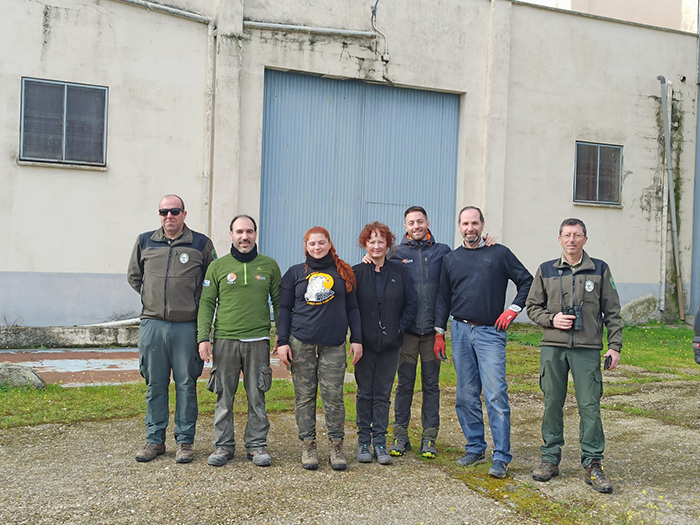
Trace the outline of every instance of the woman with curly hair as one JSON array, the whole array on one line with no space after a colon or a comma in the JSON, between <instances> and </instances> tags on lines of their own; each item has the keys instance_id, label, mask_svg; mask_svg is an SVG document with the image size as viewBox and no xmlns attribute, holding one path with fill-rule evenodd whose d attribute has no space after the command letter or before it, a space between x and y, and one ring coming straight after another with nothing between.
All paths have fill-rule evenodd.
<instances>
[{"instance_id":1,"label":"woman with curly hair","mask_svg":"<svg viewBox=\"0 0 700 525\"><path fill-rule=\"evenodd\" d=\"M343 396L344 377L347 365L345 349L348 327L351 331L350 346L354 366L363 354L355 276L350 266L338 257L327 230L316 225L307 231L304 237L306 262L290 267L282 278L278 322L278 354L280 361L291 369L295 395L295 413L302 447L302 467L313 471L319 467L316 440L316 399L319 388L323 403L330 448L330 463L333 470L345 470L347 466L343 450L345 415Z\"/></svg>"},{"instance_id":2,"label":"woman with curly hair","mask_svg":"<svg viewBox=\"0 0 700 525\"><path fill-rule=\"evenodd\" d=\"M417 299L414 285L404 266L387 260L387 252L393 248L395 237L387 226L377 221L365 226L359 237L359 244L367 250L367 254L371 260L370 264L360 263L353 267L357 283L357 293L360 312L364 353L355 366L355 375L357 386L356 409L356 420L358 428L358 446L357 461L369 464L372 460L369 446L373 444L374 456L381 465L392 464L392 459L386 448L386 436L389 419L390 395L397 369L404 331L411 325L417 311Z\"/></svg>"}]
</instances>

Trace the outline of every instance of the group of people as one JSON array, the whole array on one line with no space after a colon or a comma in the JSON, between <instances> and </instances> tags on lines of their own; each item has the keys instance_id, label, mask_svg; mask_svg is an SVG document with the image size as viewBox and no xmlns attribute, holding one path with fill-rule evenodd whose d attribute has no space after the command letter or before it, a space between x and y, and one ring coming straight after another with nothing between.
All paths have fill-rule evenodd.
<instances>
[{"instance_id":1,"label":"group of people","mask_svg":"<svg viewBox=\"0 0 700 525\"><path fill-rule=\"evenodd\" d=\"M207 464L221 467L235 456L233 404L241 373L248 400L248 419L243 438L248 459L260 467L272 464L266 447L269 427L264 394L271 388L270 347L270 302L277 332L273 347L281 362L291 370L302 467L313 471L319 467L316 427L316 401L320 390L329 442L329 462L333 470L346 470L344 384L348 355L353 363L356 383L357 462L387 465L412 448L408 430L419 358L421 363L422 396L420 455L436 458L440 399L439 376L441 362L446 360L445 332L451 316L452 358L457 375L456 412L467 443L459 465L468 466L486 462L482 391L494 444L489 475L504 479L511 461L510 414L506 376L506 330L524 307L532 321L543 327L540 361L540 384L545 400L540 464L531 472L534 480L547 481L558 474L563 440L563 407L571 370L579 408L581 457L586 482L600 492L613 492L602 468L604 438L600 414L603 323L609 331L605 367L615 368L619 361L622 337L619 299L607 264L585 253L586 227L579 219L565 219L558 232L563 255L540 265L534 277L510 250L484 234L485 219L480 209L469 205L458 213L458 227L464 242L455 250L434 240L425 209L415 205L404 212L405 235L399 245L387 225L377 222L365 225L357 241L367 252L362 262L352 267L338 256L328 231L316 225L304 234L304 262L291 266L283 276L275 260L257 252L257 223L248 215L236 215L230 223L231 253L217 259L212 240L187 228L184 200L172 193L160 200L159 212L162 228L139 235L129 263L128 281L141 296L143 305L139 338L140 370L147 383L146 444L135 459L146 463L165 452L165 432L168 421L168 388L171 370L176 390L175 433L177 463L191 463L197 415L196 383L205 362L213 361L207 388L216 394L214 447ZM398 373L394 410L393 440L387 449L392 385ZM518 290L511 304L503 311L509 280ZM349 331L349 355L345 351Z\"/></svg>"}]
</instances>

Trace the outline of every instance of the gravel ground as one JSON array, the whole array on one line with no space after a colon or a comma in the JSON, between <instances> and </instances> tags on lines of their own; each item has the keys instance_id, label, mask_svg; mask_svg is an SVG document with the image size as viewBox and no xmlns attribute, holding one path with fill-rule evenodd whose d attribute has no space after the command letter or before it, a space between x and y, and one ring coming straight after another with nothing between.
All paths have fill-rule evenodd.
<instances>
[{"instance_id":1,"label":"gravel ground","mask_svg":"<svg viewBox=\"0 0 700 525\"><path fill-rule=\"evenodd\" d=\"M220 469L206 465L213 435L212 416L200 417L194 464L176 465L172 437L168 436L168 453L147 464L139 464L132 458L143 443L143 421L137 419L66 425L47 425L0 430L0 523L334 523L430 523L507 524L538 523L518 513L518 508L473 491L430 462L410 453L391 466L361 465L354 460L356 446L353 429L347 426L346 453L349 460L348 472L334 472L329 468L325 440L320 438L321 468L313 473L301 468L293 413L272 414L269 449L274 464L267 468L254 467L239 450L234 460ZM495 486L527 486L538 497L588 510L587 523L641 523L688 524L700 522L700 485L697 472L700 457L700 383L696 382L650 383L637 395L608 397L603 401L682 415L687 426L666 425L652 419L605 409L603 415L607 439L605 471L616 486L613 495L601 495L584 485L577 444L578 419L573 398L566 403L566 440L560 476L548 483L533 482L529 472L539 459L541 400L540 395L511 395L513 414L513 459L508 478ZM440 455L456 459L464 442L454 412L454 392L445 391L442 404L442 424L438 448ZM473 474L485 477L486 465Z\"/></svg>"},{"instance_id":2,"label":"gravel ground","mask_svg":"<svg viewBox=\"0 0 700 525\"><path fill-rule=\"evenodd\" d=\"M174 444L171 437L167 443L168 451L151 462L140 465L132 458L142 441L143 423L139 420L76 424L69 426L47 425L3 431L0 438L0 483L3 487L0 506L0 522L7 523L324 523L481 523L512 524L524 522L510 508L470 491L461 483L416 457L406 457L391 466L361 465L351 458L347 472L334 472L325 460L316 472L301 469L294 416L286 413L271 416L270 450L274 464L267 468L256 467L238 450L235 459L222 468L207 466L206 460L211 448L206 438L211 439L212 417L203 417L195 448L198 453L193 464L179 465L174 462ZM327 460L327 448L322 441L320 458ZM356 451L355 447L347 453L349 460Z\"/></svg>"}]
</instances>

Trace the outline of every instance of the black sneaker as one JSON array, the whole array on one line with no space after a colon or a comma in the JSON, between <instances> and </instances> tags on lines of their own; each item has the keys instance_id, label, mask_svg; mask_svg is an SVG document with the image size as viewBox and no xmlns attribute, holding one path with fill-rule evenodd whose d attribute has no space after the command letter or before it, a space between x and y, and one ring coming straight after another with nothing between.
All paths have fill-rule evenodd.
<instances>
[{"instance_id":1,"label":"black sneaker","mask_svg":"<svg viewBox=\"0 0 700 525\"><path fill-rule=\"evenodd\" d=\"M372 463L372 456L369 449L369 445L363 444L359 444L358 447L357 457L357 461L361 463Z\"/></svg>"},{"instance_id":2,"label":"black sneaker","mask_svg":"<svg viewBox=\"0 0 700 525\"><path fill-rule=\"evenodd\" d=\"M374 445L374 454L379 464L384 465L389 465L393 464L393 460L389 453L384 445Z\"/></svg>"},{"instance_id":3,"label":"black sneaker","mask_svg":"<svg viewBox=\"0 0 700 525\"><path fill-rule=\"evenodd\" d=\"M457 460L457 464L461 466L470 466L486 462L485 461L485 453L475 453L467 452L463 457Z\"/></svg>"}]
</instances>

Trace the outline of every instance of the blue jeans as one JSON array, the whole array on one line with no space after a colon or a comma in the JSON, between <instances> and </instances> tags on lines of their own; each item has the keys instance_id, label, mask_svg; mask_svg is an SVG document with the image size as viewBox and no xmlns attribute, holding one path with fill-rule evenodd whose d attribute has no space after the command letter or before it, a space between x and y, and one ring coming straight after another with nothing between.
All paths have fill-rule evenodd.
<instances>
[{"instance_id":1,"label":"blue jeans","mask_svg":"<svg viewBox=\"0 0 700 525\"><path fill-rule=\"evenodd\" d=\"M512 457L510 450L510 409L507 392L506 369L506 332L498 332L494 326L475 326L453 319L451 336L452 346L452 354L457 377L456 410L462 430L467 440L466 451L479 454L484 453L487 447L484 435L483 410L481 400L482 387L494 445L493 460L500 460L510 464Z\"/></svg>"}]
</instances>

